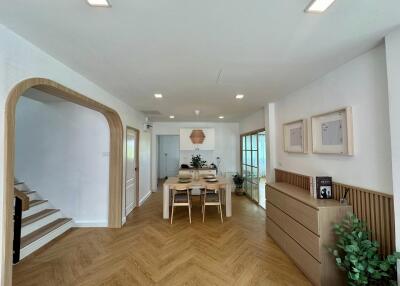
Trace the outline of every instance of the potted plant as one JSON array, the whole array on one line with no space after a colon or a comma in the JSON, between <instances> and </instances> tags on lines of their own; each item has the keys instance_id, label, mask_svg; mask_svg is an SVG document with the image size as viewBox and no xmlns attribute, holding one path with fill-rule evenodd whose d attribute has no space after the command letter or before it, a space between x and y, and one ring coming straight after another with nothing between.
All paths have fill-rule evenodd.
<instances>
[{"instance_id":1,"label":"potted plant","mask_svg":"<svg viewBox=\"0 0 400 286\"><path fill-rule=\"evenodd\" d=\"M346 277L348 285L397 285L396 272L396 265L397 259L400 259L400 253L396 252L382 259L379 253L379 242L369 240L368 232L366 229L366 224L353 214L349 214L341 223L334 225L334 231L337 237L336 248L328 250L334 255L337 265L341 270L346 272Z\"/></svg>"},{"instance_id":2,"label":"potted plant","mask_svg":"<svg viewBox=\"0 0 400 286\"><path fill-rule=\"evenodd\" d=\"M206 161L204 159L203 161L200 154L198 155L192 155L191 164L190 162L191 167L195 169L194 172L194 180L196 180L196 182L199 178L199 169L205 166L206 165Z\"/></svg>"},{"instance_id":3,"label":"potted plant","mask_svg":"<svg viewBox=\"0 0 400 286\"><path fill-rule=\"evenodd\" d=\"M233 176L233 181L236 187L235 190L236 195L241 196L244 194L243 186L244 178L238 173Z\"/></svg>"}]
</instances>

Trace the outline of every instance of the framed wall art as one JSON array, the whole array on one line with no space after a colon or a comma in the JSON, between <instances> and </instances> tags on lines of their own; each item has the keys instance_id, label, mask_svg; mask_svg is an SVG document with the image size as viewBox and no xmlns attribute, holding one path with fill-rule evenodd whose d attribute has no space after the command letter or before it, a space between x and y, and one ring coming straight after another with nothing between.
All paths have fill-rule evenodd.
<instances>
[{"instance_id":1,"label":"framed wall art","mask_svg":"<svg viewBox=\"0 0 400 286\"><path fill-rule=\"evenodd\" d=\"M352 113L351 107L347 107L345 108L322 114L311 117L312 141L312 149L313 153L328 154L353 155L353 136Z\"/></svg>"},{"instance_id":2,"label":"framed wall art","mask_svg":"<svg viewBox=\"0 0 400 286\"><path fill-rule=\"evenodd\" d=\"M284 150L285 152L296 153L308 153L307 136L307 121L306 119L299 120L283 124L283 128Z\"/></svg>"}]
</instances>

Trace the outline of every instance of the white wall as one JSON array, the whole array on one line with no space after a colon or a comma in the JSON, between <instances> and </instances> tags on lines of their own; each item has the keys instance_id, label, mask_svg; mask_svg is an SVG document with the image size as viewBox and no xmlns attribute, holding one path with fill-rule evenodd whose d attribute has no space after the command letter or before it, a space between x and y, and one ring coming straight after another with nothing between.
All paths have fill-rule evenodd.
<instances>
[{"instance_id":1,"label":"white wall","mask_svg":"<svg viewBox=\"0 0 400 286\"><path fill-rule=\"evenodd\" d=\"M224 123L202 122L155 122L153 126L152 134L153 138L152 154L157 154L156 137L158 135L179 135L180 132L180 128L193 128L197 127L202 128L215 128L215 151L202 151L202 154L210 161L216 161L215 159L218 155L221 159L220 172L237 172L239 169L239 123ZM152 188L155 192L157 189L157 174L158 160L157 156L152 156ZM191 158L191 152L187 153L181 153L181 155L188 158Z\"/></svg>"},{"instance_id":2,"label":"white wall","mask_svg":"<svg viewBox=\"0 0 400 286\"><path fill-rule=\"evenodd\" d=\"M110 140L108 123L103 115L97 112L69 102L49 103L42 103L22 96L17 105L16 116L16 145L15 174L17 178L23 181L32 189L38 192L41 198L48 199L52 207L59 209L66 216L74 219L74 223L90 226L107 226L108 214L108 200L109 146Z\"/></svg>"},{"instance_id":3,"label":"white wall","mask_svg":"<svg viewBox=\"0 0 400 286\"><path fill-rule=\"evenodd\" d=\"M391 141L392 163L392 171L393 189L394 201L395 223L396 245L398 251L400 251L400 111L400 35L400 29L397 30L388 35L385 40L386 48L387 73L388 79L389 105L390 123ZM398 278L400 283L400 261L398 264Z\"/></svg>"},{"instance_id":4,"label":"white wall","mask_svg":"<svg viewBox=\"0 0 400 286\"><path fill-rule=\"evenodd\" d=\"M143 126L144 118L143 114L135 110L97 85L71 69L0 24L0 126L4 126L4 112L6 99L11 89L18 83L26 78L37 77L49 78L83 94L116 110L121 117L124 126L129 125L142 130ZM140 197L143 198L150 190L150 157L151 133L141 132L140 143ZM0 151L0 185L4 187L4 153ZM4 150L4 128L0 128L0 150ZM2 245L1 256L2 274L4 269L4 248L3 241L0 239L0 245ZM0 203L4 211L4 188L0 188ZM4 228L3 213L1 213L0 222L1 220L0 231L4 235Z\"/></svg>"},{"instance_id":5,"label":"white wall","mask_svg":"<svg viewBox=\"0 0 400 286\"><path fill-rule=\"evenodd\" d=\"M264 108L254 113L253 113L239 121L239 128L240 134L241 134L259 129L264 128L265 128L265 112Z\"/></svg>"},{"instance_id":6,"label":"white wall","mask_svg":"<svg viewBox=\"0 0 400 286\"><path fill-rule=\"evenodd\" d=\"M385 47L381 45L335 70L307 86L276 102L276 129L277 167L296 172L313 176L320 175L331 175L335 181L367 188L386 193L392 193L391 161L387 87L385 52ZM304 118L309 118L314 115L350 105L353 109L353 116L355 155L351 157L334 155L300 154L291 154L283 152L282 123ZM309 143L311 140L311 131L309 127Z\"/></svg>"}]
</instances>

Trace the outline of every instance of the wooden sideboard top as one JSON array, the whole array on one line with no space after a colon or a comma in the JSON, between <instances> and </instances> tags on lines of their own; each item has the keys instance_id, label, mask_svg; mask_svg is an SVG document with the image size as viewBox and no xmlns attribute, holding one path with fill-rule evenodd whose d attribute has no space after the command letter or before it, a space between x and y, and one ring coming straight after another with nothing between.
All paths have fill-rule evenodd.
<instances>
[{"instance_id":1,"label":"wooden sideboard top","mask_svg":"<svg viewBox=\"0 0 400 286\"><path fill-rule=\"evenodd\" d=\"M332 199L317 199L313 198L309 192L303 189L287 183L268 183L267 186L268 186L307 205L315 209L334 207L344 206L337 201Z\"/></svg>"},{"instance_id":2,"label":"wooden sideboard top","mask_svg":"<svg viewBox=\"0 0 400 286\"><path fill-rule=\"evenodd\" d=\"M206 170L216 170L216 168L206 167L197 169L193 168L179 168L179 171L192 171L197 170L201 171Z\"/></svg>"}]
</instances>

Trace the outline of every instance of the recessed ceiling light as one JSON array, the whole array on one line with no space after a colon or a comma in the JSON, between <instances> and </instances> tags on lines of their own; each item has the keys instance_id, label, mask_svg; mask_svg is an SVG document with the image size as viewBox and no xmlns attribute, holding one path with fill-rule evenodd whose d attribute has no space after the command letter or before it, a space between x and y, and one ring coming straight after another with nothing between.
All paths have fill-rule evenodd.
<instances>
[{"instance_id":1,"label":"recessed ceiling light","mask_svg":"<svg viewBox=\"0 0 400 286\"><path fill-rule=\"evenodd\" d=\"M87 0L87 1L90 6L101 7L111 7L110 2L109 4L108 0Z\"/></svg>"},{"instance_id":2,"label":"recessed ceiling light","mask_svg":"<svg viewBox=\"0 0 400 286\"><path fill-rule=\"evenodd\" d=\"M174 115L170 115L169 117L170 119L174 119L176 117Z\"/></svg>"},{"instance_id":3,"label":"recessed ceiling light","mask_svg":"<svg viewBox=\"0 0 400 286\"><path fill-rule=\"evenodd\" d=\"M196 110L194 111L197 116L200 114L200 110Z\"/></svg>"},{"instance_id":4,"label":"recessed ceiling light","mask_svg":"<svg viewBox=\"0 0 400 286\"><path fill-rule=\"evenodd\" d=\"M158 99L163 98L163 95L161 94L154 94L154 97Z\"/></svg>"},{"instance_id":5,"label":"recessed ceiling light","mask_svg":"<svg viewBox=\"0 0 400 286\"><path fill-rule=\"evenodd\" d=\"M224 116L219 116L219 119L224 119Z\"/></svg>"},{"instance_id":6,"label":"recessed ceiling light","mask_svg":"<svg viewBox=\"0 0 400 286\"><path fill-rule=\"evenodd\" d=\"M244 95L242 94L238 94L234 97L237 99L243 99L244 97Z\"/></svg>"},{"instance_id":7,"label":"recessed ceiling light","mask_svg":"<svg viewBox=\"0 0 400 286\"><path fill-rule=\"evenodd\" d=\"M323 12L331 6L335 0L313 0L305 10L305 12L316 13L321 13Z\"/></svg>"}]
</instances>

